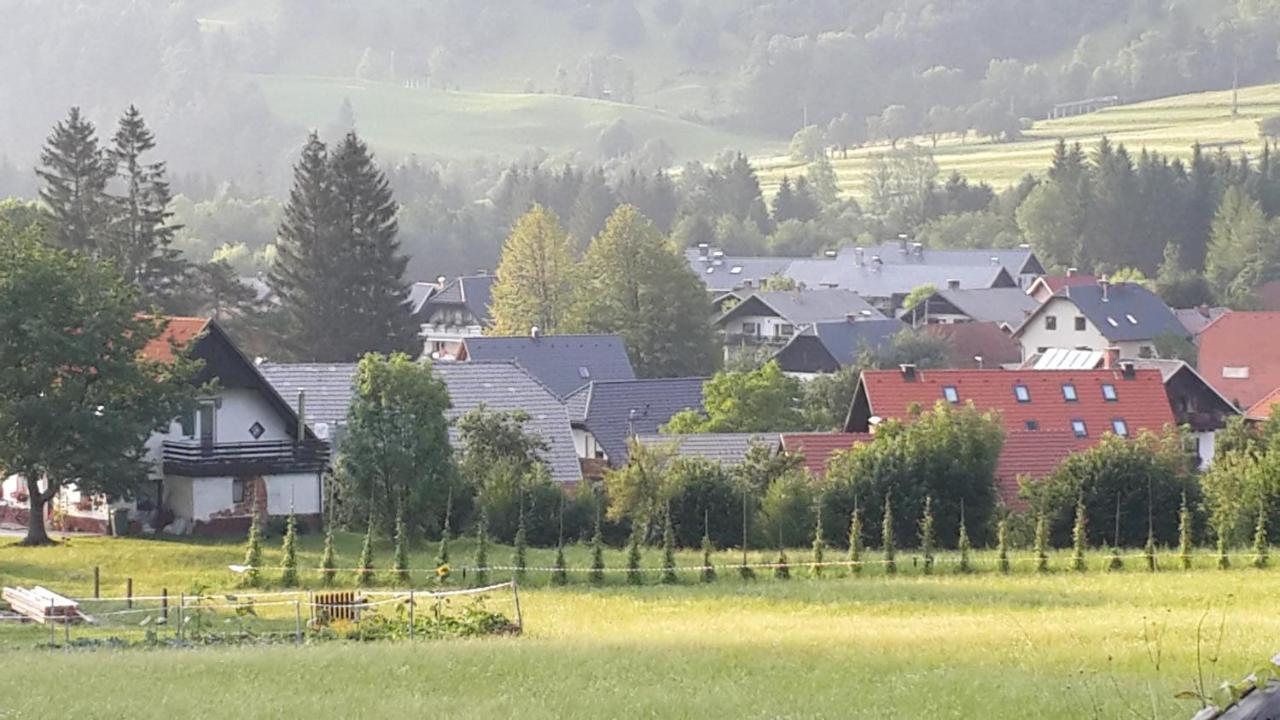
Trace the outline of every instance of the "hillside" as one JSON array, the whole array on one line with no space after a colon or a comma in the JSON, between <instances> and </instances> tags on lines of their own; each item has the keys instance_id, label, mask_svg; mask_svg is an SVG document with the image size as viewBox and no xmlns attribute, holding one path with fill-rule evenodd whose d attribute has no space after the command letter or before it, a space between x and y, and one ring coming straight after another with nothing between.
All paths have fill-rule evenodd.
<instances>
[{"instance_id":1,"label":"hillside","mask_svg":"<svg viewBox=\"0 0 1280 720\"><path fill-rule=\"evenodd\" d=\"M323 128L334 119L343 99L351 99L359 131L378 151L393 155L413 154L449 158L476 156L516 158L539 147L557 155L579 152L594 154L599 133L616 120L624 121L638 148L651 139L668 143L677 158L709 157L725 149L741 149L751 152L777 152L782 143L744 134L730 132L687 121L657 110L608 101L547 94L464 92L405 88L391 83L375 83L352 79L271 75L256 77L272 112L288 121L306 127Z\"/></svg>"},{"instance_id":2,"label":"hillside","mask_svg":"<svg viewBox=\"0 0 1280 720\"><path fill-rule=\"evenodd\" d=\"M1263 142L1258 133L1258 120L1269 115L1280 114L1280 83L1243 88L1239 92L1238 116L1231 116L1231 91L1202 92L1119 106L1075 117L1035 122L1019 142L995 143L970 136L964 141L955 136L941 139L933 153L942 177L956 171L968 178L988 183L1001 190L1025 175L1042 173L1048 166L1052 150L1059 137L1091 147L1104 136L1127 147L1135 155L1145 148L1171 157L1188 158L1196 141L1211 152L1220 147L1231 153L1260 151ZM888 144L876 144L850 151L848 159L833 160L844 192L861 198L866 174L871 168L875 157L889 150ZM755 160L765 192L772 193L784 174L803 173L803 168L785 157L762 157ZM919 136L912 141L928 148L931 140Z\"/></svg>"}]
</instances>

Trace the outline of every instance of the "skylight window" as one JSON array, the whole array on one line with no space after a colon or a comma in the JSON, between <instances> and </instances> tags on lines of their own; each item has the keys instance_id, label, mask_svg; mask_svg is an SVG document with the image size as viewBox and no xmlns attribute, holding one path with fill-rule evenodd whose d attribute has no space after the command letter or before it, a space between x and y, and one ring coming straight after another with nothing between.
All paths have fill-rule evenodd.
<instances>
[{"instance_id":1,"label":"skylight window","mask_svg":"<svg viewBox=\"0 0 1280 720\"><path fill-rule=\"evenodd\" d=\"M1118 400L1118 397L1115 385L1107 383L1109 384L1103 384L1101 388L1104 399L1109 402L1114 402Z\"/></svg>"},{"instance_id":2,"label":"skylight window","mask_svg":"<svg viewBox=\"0 0 1280 720\"><path fill-rule=\"evenodd\" d=\"M1137 325L1138 323L1137 319L1131 314L1126 314L1126 318L1129 322L1129 323L1133 325Z\"/></svg>"},{"instance_id":3,"label":"skylight window","mask_svg":"<svg viewBox=\"0 0 1280 720\"><path fill-rule=\"evenodd\" d=\"M1075 436L1080 438L1087 437L1088 433L1086 424L1083 420L1077 419L1071 421L1072 428Z\"/></svg>"},{"instance_id":4,"label":"skylight window","mask_svg":"<svg viewBox=\"0 0 1280 720\"><path fill-rule=\"evenodd\" d=\"M1015 398L1021 403L1029 403L1031 399L1030 397L1029 388L1025 385L1019 384L1014 386Z\"/></svg>"},{"instance_id":5,"label":"skylight window","mask_svg":"<svg viewBox=\"0 0 1280 720\"><path fill-rule=\"evenodd\" d=\"M1126 420L1121 419L1112 419L1112 427L1114 434L1120 437L1128 437L1128 432Z\"/></svg>"},{"instance_id":6,"label":"skylight window","mask_svg":"<svg viewBox=\"0 0 1280 720\"><path fill-rule=\"evenodd\" d=\"M1029 431L1037 431L1039 428L1038 420L1031 419L1025 421L1025 429Z\"/></svg>"},{"instance_id":7,"label":"skylight window","mask_svg":"<svg viewBox=\"0 0 1280 720\"><path fill-rule=\"evenodd\" d=\"M590 373L589 369L585 366L579 366L578 371L580 378L585 379L590 379Z\"/></svg>"},{"instance_id":8,"label":"skylight window","mask_svg":"<svg viewBox=\"0 0 1280 720\"><path fill-rule=\"evenodd\" d=\"M1119 323L1112 317L1108 316L1107 319L1108 324L1114 327L1119 327Z\"/></svg>"},{"instance_id":9,"label":"skylight window","mask_svg":"<svg viewBox=\"0 0 1280 720\"><path fill-rule=\"evenodd\" d=\"M1073 383L1064 383L1062 386L1063 395L1065 400L1069 402L1075 402L1078 398L1077 392Z\"/></svg>"},{"instance_id":10,"label":"skylight window","mask_svg":"<svg viewBox=\"0 0 1280 720\"><path fill-rule=\"evenodd\" d=\"M948 402L954 404L959 402L958 389L954 386L944 386L942 389L944 397Z\"/></svg>"},{"instance_id":11,"label":"skylight window","mask_svg":"<svg viewBox=\"0 0 1280 720\"><path fill-rule=\"evenodd\" d=\"M730 270L730 274L736 274L734 275L740 274L744 271L742 266L733 266Z\"/></svg>"}]
</instances>

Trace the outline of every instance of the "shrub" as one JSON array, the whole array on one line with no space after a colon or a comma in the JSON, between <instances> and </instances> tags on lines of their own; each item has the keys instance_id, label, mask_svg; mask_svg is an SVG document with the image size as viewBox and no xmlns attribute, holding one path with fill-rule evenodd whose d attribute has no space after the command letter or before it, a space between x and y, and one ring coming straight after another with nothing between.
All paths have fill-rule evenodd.
<instances>
[{"instance_id":1,"label":"shrub","mask_svg":"<svg viewBox=\"0 0 1280 720\"><path fill-rule=\"evenodd\" d=\"M766 490L761 505L759 526L761 535L787 547L801 546L812 537L815 518L815 499L810 476L802 470L787 473L773 481Z\"/></svg>"},{"instance_id":2,"label":"shrub","mask_svg":"<svg viewBox=\"0 0 1280 720\"><path fill-rule=\"evenodd\" d=\"M326 586L332 585L336 572L336 558L331 527L326 529L323 552L320 566L322 583Z\"/></svg>"},{"instance_id":3,"label":"shrub","mask_svg":"<svg viewBox=\"0 0 1280 720\"><path fill-rule=\"evenodd\" d=\"M597 513L595 530L592 536L592 558L589 575L589 581L594 585L602 585L604 581L604 571L605 567L604 556L604 548L603 537L599 513Z\"/></svg>"},{"instance_id":4,"label":"shrub","mask_svg":"<svg viewBox=\"0 0 1280 720\"><path fill-rule=\"evenodd\" d=\"M517 528L514 541L512 564L515 569L513 574L516 582L523 582L526 576L527 558L527 537L524 512L522 507L518 517Z\"/></svg>"},{"instance_id":5,"label":"shrub","mask_svg":"<svg viewBox=\"0 0 1280 720\"><path fill-rule=\"evenodd\" d=\"M551 579L552 584L558 586L565 586L568 582L567 571L563 549L563 545L558 544Z\"/></svg>"},{"instance_id":6,"label":"shrub","mask_svg":"<svg viewBox=\"0 0 1280 720\"><path fill-rule=\"evenodd\" d=\"M814 527L814 534L812 548L813 563L810 568L810 575L815 578L820 578L823 572L824 554L825 545L823 533L821 503L817 504L816 520Z\"/></svg>"},{"instance_id":7,"label":"shrub","mask_svg":"<svg viewBox=\"0 0 1280 720\"><path fill-rule=\"evenodd\" d=\"M1010 572L1010 563L1008 555L1008 534L1007 519L1002 518L998 521L997 530L997 565L1000 572L1006 574Z\"/></svg>"},{"instance_id":8,"label":"shrub","mask_svg":"<svg viewBox=\"0 0 1280 720\"><path fill-rule=\"evenodd\" d=\"M780 547L777 558L774 565L774 575L776 579L783 580L789 580L790 578L788 559L784 548Z\"/></svg>"},{"instance_id":9,"label":"shrub","mask_svg":"<svg viewBox=\"0 0 1280 720\"><path fill-rule=\"evenodd\" d=\"M1084 502L1081 500L1077 502L1075 520L1072 533L1073 553L1070 566L1073 571L1082 572L1086 569L1085 554L1087 541L1086 530L1086 518Z\"/></svg>"},{"instance_id":10,"label":"shrub","mask_svg":"<svg viewBox=\"0 0 1280 720\"><path fill-rule=\"evenodd\" d=\"M673 491L670 503L677 547L697 547L703 535L709 536L717 546L725 547L733 545L742 535L742 499L731 475L718 463L701 458L676 458L668 470ZM748 509L754 515L754 504L750 503ZM700 526L704 532L697 533Z\"/></svg>"},{"instance_id":11,"label":"shrub","mask_svg":"<svg viewBox=\"0 0 1280 720\"><path fill-rule=\"evenodd\" d=\"M676 584L678 580L675 569L675 534L671 518L671 514L668 510L664 515L663 552L662 571L660 581L664 584Z\"/></svg>"},{"instance_id":12,"label":"shrub","mask_svg":"<svg viewBox=\"0 0 1280 720\"><path fill-rule=\"evenodd\" d=\"M919 533L920 547L924 560L923 570L926 575L932 574L934 559L934 547L935 543L934 522L931 497L926 497L924 509L920 524Z\"/></svg>"},{"instance_id":13,"label":"shrub","mask_svg":"<svg viewBox=\"0 0 1280 720\"><path fill-rule=\"evenodd\" d=\"M395 525L395 541L392 576L394 581L407 585L410 580L410 576L408 564L409 542L402 510L397 515Z\"/></svg>"},{"instance_id":14,"label":"shrub","mask_svg":"<svg viewBox=\"0 0 1280 720\"><path fill-rule=\"evenodd\" d=\"M1269 545L1267 529L1267 514L1264 508L1260 508L1258 514L1255 528L1253 548L1253 567L1261 569L1266 568L1269 563Z\"/></svg>"},{"instance_id":15,"label":"shrub","mask_svg":"<svg viewBox=\"0 0 1280 720\"><path fill-rule=\"evenodd\" d=\"M643 581L641 573L641 553L639 532L637 529L632 535L628 550L627 563L627 583L630 585L641 585Z\"/></svg>"},{"instance_id":16,"label":"shrub","mask_svg":"<svg viewBox=\"0 0 1280 720\"><path fill-rule=\"evenodd\" d=\"M1112 572L1122 570L1123 568L1123 559L1118 546L1111 546L1109 554L1109 558L1107 566L1107 570Z\"/></svg>"},{"instance_id":17,"label":"shrub","mask_svg":"<svg viewBox=\"0 0 1280 720\"><path fill-rule=\"evenodd\" d=\"M884 557L884 567L886 574L896 574L896 556L894 534L894 522L891 498L886 496L883 507L884 511L882 522L881 539Z\"/></svg>"},{"instance_id":18,"label":"shrub","mask_svg":"<svg viewBox=\"0 0 1280 720\"><path fill-rule=\"evenodd\" d=\"M477 586L485 586L488 582L488 542L487 519L483 510L477 528L477 543L474 564L475 575L474 582Z\"/></svg>"},{"instance_id":19,"label":"shrub","mask_svg":"<svg viewBox=\"0 0 1280 720\"><path fill-rule=\"evenodd\" d=\"M957 546L959 553L959 560L957 568L957 572L962 573L970 573L972 569L970 557L971 545L967 531L966 523L962 515Z\"/></svg>"},{"instance_id":20,"label":"shrub","mask_svg":"<svg viewBox=\"0 0 1280 720\"><path fill-rule=\"evenodd\" d=\"M359 557L356 580L358 586L364 587L373 584L373 541L374 523L371 519L362 543L362 549Z\"/></svg>"},{"instance_id":21,"label":"shrub","mask_svg":"<svg viewBox=\"0 0 1280 720\"><path fill-rule=\"evenodd\" d=\"M1192 566L1192 545L1191 512L1184 493L1179 511L1179 558L1183 570L1190 570Z\"/></svg>"},{"instance_id":22,"label":"shrub","mask_svg":"<svg viewBox=\"0 0 1280 720\"><path fill-rule=\"evenodd\" d=\"M252 518L247 540L244 564L247 568L244 574L244 583L251 587L256 587L259 583L262 560L262 545L260 527L256 511Z\"/></svg>"},{"instance_id":23,"label":"shrub","mask_svg":"<svg viewBox=\"0 0 1280 720\"><path fill-rule=\"evenodd\" d=\"M1040 514L1037 519L1035 537L1035 544L1036 568L1037 572L1043 573L1048 571L1048 522L1044 514Z\"/></svg>"},{"instance_id":24,"label":"shrub","mask_svg":"<svg viewBox=\"0 0 1280 720\"><path fill-rule=\"evenodd\" d=\"M1157 569L1156 546L1153 532L1149 532L1147 541L1144 547L1144 559L1149 572L1155 572Z\"/></svg>"},{"instance_id":25,"label":"shrub","mask_svg":"<svg viewBox=\"0 0 1280 720\"><path fill-rule=\"evenodd\" d=\"M713 555L715 547L709 535L704 534L702 542L702 560L701 581L705 583L710 583L716 581L716 571L713 562Z\"/></svg>"},{"instance_id":26,"label":"shrub","mask_svg":"<svg viewBox=\"0 0 1280 720\"><path fill-rule=\"evenodd\" d=\"M851 518L849 532L849 551L850 573L856 576L862 572L862 556L863 543L862 539L863 533L861 514L861 510L855 505Z\"/></svg>"},{"instance_id":27,"label":"shrub","mask_svg":"<svg viewBox=\"0 0 1280 720\"><path fill-rule=\"evenodd\" d=\"M435 560L437 580L440 584L447 583L451 573L450 564L450 555L449 546L451 530L452 500L451 497L447 506L437 553Z\"/></svg>"},{"instance_id":28,"label":"shrub","mask_svg":"<svg viewBox=\"0 0 1280 720\"><path fill-rule=\"evenodd\" d=\"M295 587L298 583L297 560L297 531L296 518L292 510L287 518L286 527L282 542L281 583L282 587Z\"/></svg>"}]
</instances>

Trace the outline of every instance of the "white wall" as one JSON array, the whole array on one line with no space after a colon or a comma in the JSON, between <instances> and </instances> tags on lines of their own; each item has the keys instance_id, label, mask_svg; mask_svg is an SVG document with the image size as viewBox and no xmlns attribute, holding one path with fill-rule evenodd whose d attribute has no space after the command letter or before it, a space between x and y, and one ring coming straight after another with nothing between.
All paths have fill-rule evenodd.
<instances>
[{"instance_id":1,"label":"white wall","mask_svg":"<svg viewBox=\"0 0 1280 720\"><path fill-rule=\"evenodd\" d=\"M603 449L598 444L593 434L584 429L578 428L573 428L572 431L574 439L575 450L579 458L592 459L597 458L597 452L603 453Z\"/></svg>"},{"instance_id":2,"label":"white wall","mask_svg":"<svg viewBox=\"0 0 1280 720\"><path fill-rule=\"evenodd\" d=\"M321 514L321 483L318 473L290 474L272 475L264 477L267 493L267 515L286 515L291 511L299 515Z\"/></svg>"},{"instance_id":3,"label":"white wall","mask_svg":"<svg viewBox=\"0 0 1280 720\"><path fill-rule=\"evenodd\" d=\"M792 325L788 321L777 316L746 315L729 321L725 328L726 334L738 335L743 333L743 323L755 323L757 327L756 336L763 338L789 338L789 335L777 335L778 327L782 325ZM798 329L793 327L793 334Z\"/></svg>"},{"instance_id":4,"label":"white wall","mask_svg":"<svg viewBox=\"0 0 1280 720\"><path fill-rule=\"evenodd\" d=\"M193 484L196 480L183 477L169 477L164 480L164 493L163 504L173 512L175 516L189 519L194 518Z\"/></svg>"},{"instance_id":5,"label":"white wall","mask_svg":"<svg viewBox=\"0 0 1280 720\"><path fill-rule=\"evenodd\" d=\"M1019 338L1024 360L1037 352L1039 348L1086 348L1103 352L1112 345L1091 322L1086 319L1086 330L1080 331L1075 330L1075 318L1083 316L1072 302L1064 298L1055 297L1049 300L1038 314L1024 329ZM1047 330L1046 318L1050 316L1056 317L1057 325L1055 330Z\"/></svg>"}]
</instances>

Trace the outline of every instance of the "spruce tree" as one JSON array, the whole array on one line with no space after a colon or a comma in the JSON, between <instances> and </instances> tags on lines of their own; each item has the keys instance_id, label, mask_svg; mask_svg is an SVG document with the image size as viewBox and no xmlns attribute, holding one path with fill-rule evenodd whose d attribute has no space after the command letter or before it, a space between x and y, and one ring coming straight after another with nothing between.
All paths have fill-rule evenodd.
<instances>
[{"instance_id":1,"label":"spruce tree","mask_svg":"<svg viewBox=\"0 0 1280 720\"><path fill-rule=\"evenodd\" d=\"M884 558L884 573L892 575L897 573L895 544L893 526L893 518L890 495L886 495L882 523L882 542Z\"/></svg>"},{"instance_id":2,"label":"spruce tree","mask_svg":"<svg viewBox=\"0 0 1280 720\"><path fill-rule=\"evenodd\" d=\"M1076 504L1076 511L1072 534L1073 546L1073 552L1070 566L1073 571L1082 572L1086 569L1085 553L1087 543L1085 506L1081 497Z\"/></svg>"},{"instance_id":3,"label":"spruce tree","mask_svg":"<svg viewBox=\"0 0 1280 720\"><path fill-rule=\"evenodd\" d=\"M409 552L409 541L407 528L404 518L403 509L397 512L395 523L394 552L392 574L393 581L399 582L403 586L407 586L410 581L410 575L408 558Z\"/></svg>"},{"instance_id":4,"label":"spruce tree","mask_svg":"<svg viewBox=\"0 0 1280 720\"><path fill-rule=\"evenodd\" d=\"M1002 517L998 522L997 527L997 566L999 571L1003 574L1008 574L1011 569L1008 551L1009 549L1007 519Z\"/></svg>"},{"instance_id":5,"label":"spruce tree","mask_svg":"<svg viewBox=\"0 0 1280 720\"><path fill-rule=\"evenodd\" d=\"M263 560L262 551L262 540L258 514L256 510L252 515L250 527L248 533L244 563L246 567L244 578L245 584L251 587L255 587L259 584L260 572Z\"/></svg>"},{"instance_id":6,"label":"spruce tree","mask_svg":"<svg viewBox=\"0 0 1280 720\"><path fill-rule=\"evenodd\" d=\"M676 584L678 580L675 569L675 535L672 523L670 505L669 502L664 514L663 549L663 565L660 580L662 584Z\"/></svg>"},{"instance_id":7,"label":"spruce tree","mask_svg":"<svg viewBox=\"0 0 1280 720\"><path fill-rule=\"evenodd\" d=\"M934 531L935 520L932 509L932 501L931 496L926 496L924 508L920 523L919 536L921 550L923 557L923 571L925 575L932 574L934 562L935 530Z\"/></svg>"},{"instance_id":8,"label":"spruce tree","mask_svg":"<svg viewBox=\"0 0 1280 720\"><path fill-rule=\"evenodd\" d=\"M552 584L558 586L565 586L568 582L566 563L564 553L563 543L558 543L551 579Z\"/></svg>"},{"instance_id":9,"label":"spruce tree","mask_svg":"<svg viewBox=\"0 0 1280 720\"><path fill-rule=\"evenodd\" d=\"M600 514L597 508L591 544L592 548L592 558L589 576L590 583L598 586L604 584L604 572L605 568L604 553L604 544Z\"/></svg>"},{"instance_id":10,"label":"spruce tree","mask_svg":"<svg viewBox=\"0 0 1280 720\"><path fill-rule=\"evenodd\" d=\"M554 212L538 204L518 219L503 247L492 295L493 335L527 335L533 326L548 335L559 331L566 315L573 286L573 251L570 240Z\"/></svg>"},{"instance_id":11,"label":"spruce tree","mask_svg":"<svg viewBox=\"0 0 1280 720\"><path fill-rule=\"evenodd\" d=\"M816 505L816 518L812 548L812 564L810 570L810 575L815 578L820 578L823 572L825 548L825 543L823 534L822 517L822 501L820 497Z\"/></svg>"},{"instance_id":12,"label":"spruce tree","mask_svg":"<svg viewBox=\"0 0 1280 720\"><path fill-rule=\"evenodd\" d=\"M852 513L849 534L849 570L851 575L860 575L862 571L863 529L860 509L855 501L855 506Z\"/></svg>"},{"instance_id":13,"label":"spruce tree","mask_svg":"<svg viewBox=\"0 0 1280 720\"><path fill-rule=\"evenodd\" d=\"M323 552L320 566L322 583L326 586L332 585L336 572L336 557L333 539L332 528L326 528Z\"/></svg>"},{"instance_id":14,"label":"spruce tree","mask_svg":"<svg viewBox=\"0 0 1280 720\"><path fill-rule=\"evenodd\" d=\"M1269 543L1266 523L1267 517L1265 507L1259 509L1255 527L1252 566L1259 569L1266 568L1269 564Z\"/></svg>"},{"instance_id":15,"label":"spruce tree","mask_svg":"<svg viewBox=\"0 0 1280 720\"><path fill-rule=\"evenodd\" d=\"M1190 570L1192 566L1192 541L1191 514L1184 492L1179 513L1179 558L1183 570Z\"/></svg>"},{"instance_id":16,"label":"spruce tree","mask_svg":"<svg viewBox=\"0 0 1280 720\"><path fill-rule=\"evenodd\" d=\"M1048 561L1048 523L1044 513L1038 514L1035 530L1034 547L1036 562L1036 571L1041 573L1048 572L1049 568Z\"/></svg>"},{"instance_id":17,"label":"spruce tree","mask_svg":"<svg viewBox=\"0 0 1280 720\"><path fill-rule=\"evenodd\" d=\"M477 541L474 564L474 583L478 586L485 586L488 582L489 571L487 554L488 554L487 514L482 510L477 527Z\"/></svg>"},{"instance_id":18,"label":"spruce tree","mask_svg":"<svg viewBox=\"0 0 1280 720\"><path fill-rule=\"evenodd\" d=\"M44 184L39 191L39 197L51 219L53 239L59 246L97 256L104 241L111 214L110 200L106 193L109 180L114 171L109 157L99 145L94 125L82 116L79 107L72 107L66 119L56 124L40 155L40 167L35 171Z\"/></svg>"},{"instance_id":19,"label":"spruce tree","mask_svg":"<svg viewBox=\"0 0 1280 720\"><path fill-rule=\"evenodd\" d=\"M145 163L143 156L156 147L155 138L136 107L131 105L120 120L108 156L123 186L123 192L110 198L111 218L102 243L101 254L113 260L126 279L139 286L147 297L162 307L174 308L177 296L186 293L189 267L172 243L179 226L169 222L173 214L168 208L172 199L164 162Z\"/></svg>"},{"instance_id":20,"label":"spruce tree","mask_svg":"<svg viewBox=\"0 0 1280 720\"><path fill-rule=\"evenodd\" d=\"M515 536L513 554L514 577L517 582L523 582L526 576L527 558L527 537L523 496L520 501L517 530Z\"/></svg>"},{"instance_id":21,"label":"spruce tree","mask_svg":"<svg viewBox=\"0 0 1280 720\"><path fill-rule=\"evenodd\" d=\"M957 569L958 573L970 573L972 569L970 554L972 548L970 539L967 530L963 509L961 514L957 547L959 554L959 561Z\"/></svg>"},{"instance_id":22,"label":"spruce tree","mask_svg":"<svg viewBox=\"0 0 1280 720\"><path fill-rule=\"evenodd\" d=\"M641 585L643 581L641 573L641 550L640 546L639 529L637 529L632 532L628 550L627 563L627 583L630 585Z\"/></svg>"},{"instance_id":23,"label":"spruce tree","mask_svg":"<svg viewBox=\"0 0 1280 720\"><path fill-rule=\"evenodd\" d=\"M286 521L286 528L282 543L281 578L281 586L286 587L295 587L298 583L297 560L297 539L296 518L291 509Z\"/></svg>"},{"instance_id":24,"label":"spruce tree","mask_svg":"<svg viewBox=\"0 0 1280 720\"><path fill-rule=\"evenodd\" d=\"M356 573L356 582L358 586L363 587L371 585L374 579L373 568L374 563L373 556L373 547L374 525L371 518L363 540Z\"/></svg>"}]
</instances>

